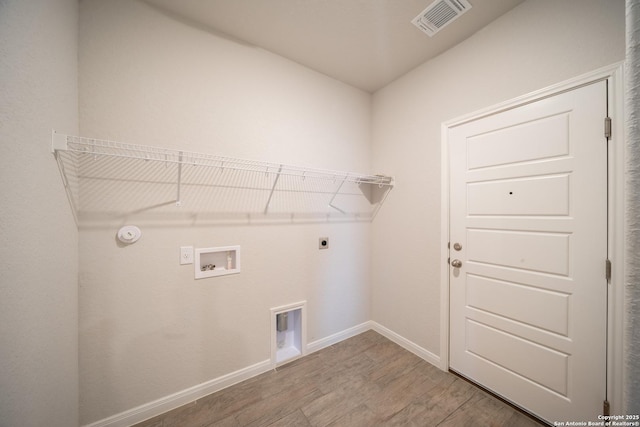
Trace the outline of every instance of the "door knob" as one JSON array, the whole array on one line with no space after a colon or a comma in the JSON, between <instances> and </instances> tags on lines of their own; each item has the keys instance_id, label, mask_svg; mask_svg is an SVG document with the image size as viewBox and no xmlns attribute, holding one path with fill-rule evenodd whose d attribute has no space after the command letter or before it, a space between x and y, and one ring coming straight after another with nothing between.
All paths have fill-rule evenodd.
<instances>
[{"instance_id":1,"label":"door knob","mask_svg":"<svg viewBox=\"0 0 640 427\"><path fill-rule=\"evenodd\" d=\"M462 262L460 260L456 259L455 258L452 262L451 260L451 265L455 268L460 268L462 266Z\"/></svg>"}]
</instances>

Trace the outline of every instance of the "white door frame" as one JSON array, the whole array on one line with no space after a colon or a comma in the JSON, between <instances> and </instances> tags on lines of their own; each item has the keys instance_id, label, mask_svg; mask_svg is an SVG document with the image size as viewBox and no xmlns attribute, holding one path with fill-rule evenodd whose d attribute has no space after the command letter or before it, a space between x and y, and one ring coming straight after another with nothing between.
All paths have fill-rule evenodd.
<instances>
[{"instance_id":1,"label":"white door frame","mask_svg":"<svg viewBox=\"0 0 640 427\"><path fill-rule=\"evenodd\" d=\"M624 250L624 153L625 149L624 120L623 61L549 87L442 123L441 128L441 263L440 324L440 369L449 370L449 267L448 263L449 253L449 167L448 134L449 128L474 120L523 105L592 83L609 79L608 92L608 114L612 119L612 135L608 145L609 168L608 249L609 258L612 263L612 275L608 290L608 337L607 360L607 397L611 405L611 414L622 413L623 357Z\"/></svg>"}]
</instances>

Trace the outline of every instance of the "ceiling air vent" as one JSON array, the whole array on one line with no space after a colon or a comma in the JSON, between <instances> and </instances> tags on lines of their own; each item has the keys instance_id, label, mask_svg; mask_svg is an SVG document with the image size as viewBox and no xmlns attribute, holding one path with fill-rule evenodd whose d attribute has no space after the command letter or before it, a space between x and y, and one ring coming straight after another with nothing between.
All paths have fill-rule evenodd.
<instances>
[{"instance_id":1,"label":"ceiling air vent","mask_svg":"<svg viewBox=\"0 0 640 427\"><path fill-rule=\"evenodd\" d=\"M432 36L466 12L473 6L466 0L437 0L426 8L425 10L412 20L412 23L428 35Z\"/></svg>"}]
</instances>

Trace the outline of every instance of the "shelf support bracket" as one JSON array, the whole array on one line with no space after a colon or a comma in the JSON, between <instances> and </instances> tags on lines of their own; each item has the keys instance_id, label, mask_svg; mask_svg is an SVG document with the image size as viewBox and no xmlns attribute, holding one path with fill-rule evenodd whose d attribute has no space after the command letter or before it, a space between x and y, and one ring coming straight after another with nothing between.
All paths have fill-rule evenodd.
<instances>
[{"instance_id":1,"label":"shelf support bracket","mask_svg":"<svg viewBox=\"0 0 640 427\"><path fill-rule=\"evenodd\" d=\"M333 202L343 185L346 180L347 177L345 176L340 184L337 188L333 195L328 204L328 206L339 211L340 212L344 214L346 213L345 211L333 205Z\"/></svg>"},{"instance_id":2,"label":"shelf support bracket","mask_svg":"<svg viewBox=\"0 0 640 427\"><path fill-rule=\"evenodd\" d=\"M373 220L376 216L378 212L386 200L386 199L390 192L393 187L391 185L386 188L384 195L380 201L378 202L373 211L371 215L371 220Z\"/></svg>"},{"instance_id":3,"label":"shelf support bracket","mask_svg":"<svg viewBox=\"0 0 640 427\"><path fill-rule=\"evenodd\" d=\"M177 185L176 206L179 207L182 205L181 200L181 179L182 169L183 153L181 150L179 153L178 170L177 181Z\"/></svg>"},{"instance_id":4,"label":"shelf support bracket","mask_svg":"<svg viewBox=\"0 0 640 427\"><path fill-rule=\"evenodd\" d=\"M282 163L279 167L278 171L275 178L264 210L264 214L267 214L273 194L275 190L277 184L280 177L283 166L282 167Z\"/></svg>"},{"instance_id":5,"label":"shelf support bracket","mask_svg":"<svg viewBox=\"0 0 640 427\"><path fill-rule=\"evenodd\" d=\"M58 150L65 151L68 149L67 141L67 137L66 135L57 133L55 130L52 130L52 141L51 152L55 154Z\"/></svg>"}]
</instances>

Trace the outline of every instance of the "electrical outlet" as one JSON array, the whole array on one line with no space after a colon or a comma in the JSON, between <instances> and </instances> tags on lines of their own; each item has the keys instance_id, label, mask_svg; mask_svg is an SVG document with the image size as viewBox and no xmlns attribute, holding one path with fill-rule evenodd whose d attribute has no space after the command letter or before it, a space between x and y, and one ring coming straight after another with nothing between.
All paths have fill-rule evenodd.
<instances>
[{"instance_id":1,"label":"electrical outlet","mask_svg":"<svg viewBox=\"0 0 640 427\"><path fill-rule=\"evenodd\" d=\"M327 237L322 237L320 238L319 239L319 249L328 249L329 247L329 238Z\"/></svg>"},{"instance_id":2,"label":"electrical outlet","mask_svg":"<svg viewBox=\"0 0 640 427\"><path fill-rule=\"evenodd\" d=\"M190 247L180 247L180 264L183 265L189 264L193 264L194 260L194 250L192 246L188 246Z\"/></svg>"}]
</instances>

